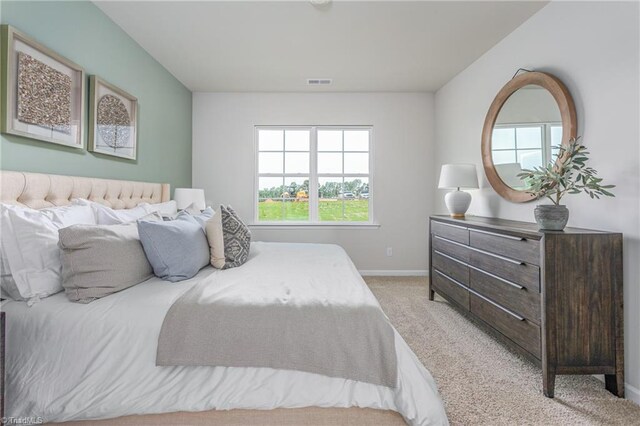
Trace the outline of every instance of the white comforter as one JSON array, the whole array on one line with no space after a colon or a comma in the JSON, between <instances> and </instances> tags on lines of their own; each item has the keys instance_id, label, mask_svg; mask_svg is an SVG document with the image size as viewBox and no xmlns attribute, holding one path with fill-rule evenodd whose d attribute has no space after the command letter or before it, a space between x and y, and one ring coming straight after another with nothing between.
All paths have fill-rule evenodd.
<instances>
[{"instance_id":1,"label":"white comforter","mask_svg":"<svg viewBox=\"0 0 640 426\"><path fill-rule=\"evenodd\" d=\"M164 317L173 302L198 281L210 275L225 273L211 268L206 268L191 280L175 283L154 279L86 305L71 303L62 292L29 307L23 302L3 302L2 309L6 312L8 349L6 361L7 372L6 397L8 416L41 416L47 421L59 421L107 418L136 414L242 408L249 409L271 409L281 407L366 407L398 411L411 425L447 425L447 418L433 378L394 329L398 368L398 385L394 389L362 382L297 371L264 368L190 367L156 367L155 361L158 338ZM279 274L277 268L262 270L262 274ZM262 250L268 250L270 243L254 243ZM347 256L341 249L336 249L335 256ZM301 244L295 248L302 250L309 246Z\"/></svg>"}]
</instances>

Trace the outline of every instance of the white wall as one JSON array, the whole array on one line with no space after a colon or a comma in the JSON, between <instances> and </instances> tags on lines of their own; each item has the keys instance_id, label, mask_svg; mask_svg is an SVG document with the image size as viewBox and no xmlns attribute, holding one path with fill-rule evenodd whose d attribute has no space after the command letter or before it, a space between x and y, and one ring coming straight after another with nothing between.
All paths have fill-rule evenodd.
<instances>
[{"instance_id":1,"label":"white wall","mask_svg":"<svg viewBox=\"0 0 640 426\"><path fill-rule=\"evenodd\" d=\"M381 225L375 229L294 229L253 229L254 241L328 242L343 245L359 270L378 271L425 271L427 267L427 248L428 216L431 212L434 188L433 137L433 95L423 93L193 93L193 186L205 189L207 199L212 205L231 204L244 219L252 220L254 209L254 125L372 125L374 150L373 185L374 220ZM386 257L386 247L393 247L393 257Z\"/></svg>"},{"instance_id":2,"label":"white wall","mask_svg":"<svg viewBox=\"0 0 640 426\"><path fill-rule=\"evenodd\" d=\"M524 88L511 95L505 103L499 113L496 119L496 124L548 123L561 121L560 109L552 95L545 89L539 86L536 89Z\"/></svg>"},{"instance_id":3,"label":"white wall","mask_svg":"<svg viewBox=\"0 0 640 426\"><path fill-rule=\"evenodd\" d=\"M579 132L592 154L591 164L607 181L616 185L616 198L593 201L584 195L566 197L566 204L570 210L570 226L624 232L625 343L627 396L640 403L640 224L640 133L639 4L635 2L622 3L590 2L552 2L531 18L436 93L436 164L448 162L475 162L484 181L481 189L474 193L470 213L532 222L535 203L514 204L501 199L489 186L482 171L480 150L483 121L488 108L497 92L520 67L554 73L567 85L576 102ZM442 202L442 193L434 197L437 211L446 211Z\"/></svg>"}]
</instances>

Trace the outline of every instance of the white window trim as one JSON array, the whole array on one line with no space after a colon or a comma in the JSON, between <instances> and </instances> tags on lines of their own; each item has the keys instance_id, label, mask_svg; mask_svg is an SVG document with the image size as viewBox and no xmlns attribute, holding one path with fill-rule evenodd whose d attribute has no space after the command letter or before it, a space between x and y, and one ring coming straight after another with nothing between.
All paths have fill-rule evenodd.
<instances>
[{"instance_id":1,"label":"white window trim","mask_svg":"<svg viewBox=\"0 0 640 426\"><path fill-rule=\"evenodd\" d=\"M253 222L248 225L254 229L267 228L271 229L282 228L290 229L294 228L301 229L315 228L319 229L338 228L376 229L381 226L375 221L374 210L374 143L374 130L372 125L254 125L254 183L253 196L254 213ZM367 221L329 222L322 222L318 220L318 177L317 170L317 129L326 130L369 130L369 174L347 174L351 177L367 177L369 181L369 207L368 211L369 217ZM258 134L259 130L310 130L311 137L310 144L310 165L309 174L300 174L300 176L309 176L309 221L259 221L259 204L258 200L259 186L259 157ZM321 177L344 177L345 173L340 174L322 174ZM292 177L296 174L288 174ZM316 194L313 198L310 194Z\"/></svg>"},{"instance_id":2,"label":"white window trim","mask_svg":"<svg viewBox=\"0 0 640 426\"><path fill-rule=\"evenodd\" d=\"M549 161L553 160L553 154L552 156L553 147L551 144L551 127L558 126L562 126L562 122L548 121L550 122L541 122L531 123L521 122L511 123L504 123L496 124L494 128L509 128L538 127L542 128L543 141L543 145L541 149L542 150L543 162L545 164ZM512 149L499 149L495 151L515 151L516 155L516 163L517 161L517 151L524 151L530 149L518 149L516 143L516 148ZM546 142L550 142L548 146Z\"/></svg>"},{"instance_id":3,"label":"white window trim","mask_svg":"<svg viewBox=\"0 0 640 426\"><path fill-rule=\"evenodd\" d=\"M361 222L319 222L315 223L295 221L283 221L279 222L267 222L251 223L247 225L252 229L269 229L273 230L282 229L377 229L381 227L381 225L377 223Z\"/></svg>"}]
</instances>

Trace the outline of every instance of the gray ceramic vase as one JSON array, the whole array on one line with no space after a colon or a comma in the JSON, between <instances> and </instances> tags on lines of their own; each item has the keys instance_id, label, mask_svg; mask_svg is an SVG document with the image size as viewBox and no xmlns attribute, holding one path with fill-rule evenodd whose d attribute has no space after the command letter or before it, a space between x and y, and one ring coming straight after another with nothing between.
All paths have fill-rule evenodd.
<instances>
[{"instance_id":1,"label":"gray ceramic vase","mask_svg":"<svg viewBox=\"0 0 640 426\"><path fill-rule=\"evenodd\" d=\"M538 205L534 211L535 218L540 230L547 230L562 231L566 226L569 216L569 210L563 205Z\"/></svg>"}]
</instances>

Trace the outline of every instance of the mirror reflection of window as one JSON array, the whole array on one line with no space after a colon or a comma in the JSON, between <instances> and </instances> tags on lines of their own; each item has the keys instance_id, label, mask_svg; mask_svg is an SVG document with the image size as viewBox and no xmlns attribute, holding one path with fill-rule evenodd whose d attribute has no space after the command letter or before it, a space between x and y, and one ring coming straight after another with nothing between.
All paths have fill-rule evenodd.
<instances>
[{"instance_id":1,"label":"mirror reflection of window","mask_svg":"<svg viewBox=\"0 0 640 426\"><path fill-rule=\"evenodd\" d=\"M556 147L562 143L562 134L563 130L561 124L557 124L553 125L550 125L550 140L552 152L552 158L556 158L559 150Z\"/></svg>"},{"instance_id":2,"label":"mirror reflection of window","mask_svg":"<svg viewBox=\"0 0 640 426\"><path fill-rule=\"evenodd\" d=\"M518 174L522 172L522 169L519 163L507 163L505 164L499 164L495 165L496 170L498 174L503 180L503 182L512 188L517 189L526 189L526 185L520 178L519 180Z\"/></svg>"},{"instance_id":3,"label":"mirror reflection of window","mask_svg":"<svg viewBox=\"0 0 640 426\"><path fill-rule=\"evenodd\" d=\"M562 128L560 112L556 102L552 95L544 88L534 85L528 85L518 90L510 96L501 109L493 129L491 144L493 162L499 175L504 182L514 189L527 189L527 183L520 180L517 175L523 169L530 169L543 166L554 159L558 149L552 148L562 142Z\"/></svg>"}]
</instances>

